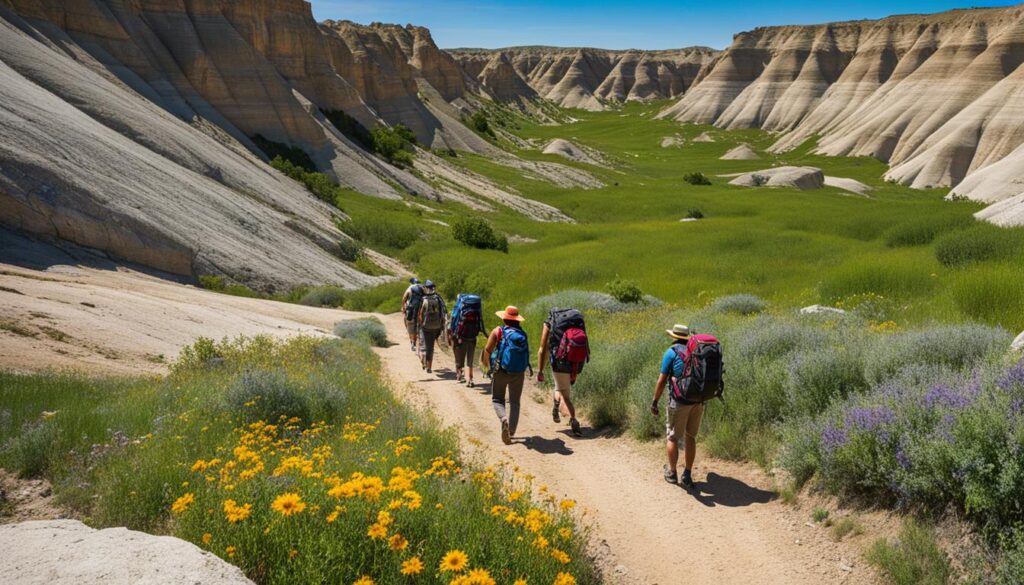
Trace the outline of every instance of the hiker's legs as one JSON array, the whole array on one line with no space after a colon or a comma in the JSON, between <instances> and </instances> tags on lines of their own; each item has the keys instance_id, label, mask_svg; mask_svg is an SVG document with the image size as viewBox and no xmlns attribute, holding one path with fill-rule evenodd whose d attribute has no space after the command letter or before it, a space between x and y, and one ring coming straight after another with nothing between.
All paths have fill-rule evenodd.
<instances>
[{"instance_id":1,"label":"hiker's legs","mask_svg":"<svg viewBox=\"0 0 1024 585\"><path fill-rule=\"evenodd\" d=\"M434 353L435 343L440 334L440 330L423 330L424 341L426 345L425 352L425 359L427 367L431 368Z\"/></svg>"},{"instance_id":2,"label":"hiker's legs","mask_svg":"<svg viewBox=\"0 0 1024 585\"><path fill-rule=\"evenodd\" d=\"M518 423L520 407L520 403L525 379L525 373L512 374L508 383L509 405L509 426L511 435L515 435Z\"/></svg>"},{"instance_id":3,"label":"hiker's legs","mask_svg":"<svg viewBox=\"0 0 1024 585\"><path fill-rule=\"evenodd\" d=\"M553 397L556 402L560 402L562 411L568 414L571 418L575 419L575 411L574 406L571 401L571 377L569 373L564 373L554 372L553 375L555 387Z\"/></svg>"},{"instance_id":4,"label":"hiker's legs","mask_svg":"<svg viewBox=\"0 0 1024 585\"><path fill-rule=\"evenodd\" d=\"M475 362L476 337L471 340L467 340L463 342L466 360L465 366L468 371L466 378L468 382L473 382L473 365Z\"/></svg>"},{"instance_id":5,"label":"hiker's legs","mask_svg":"<svg viewBox=\"0 0 1024 585\"><path fill-rule=\"evenodd\" d=\"M669 406L666 415L666 451L669 465L671 472L676 472L677 468L679 453L679 447L678 443L685 435L687 421L690 405L680 405L676 406Z\"/></svg>"},{"instance_id":6,"label":"hiker's legs","mask_svg":"<svg viewBox=\"0 0 1024 585\"><path fill-rule=\"evenodd\" d=\"M502 420L506 419L506 402L505 397L511 377L503 372L497 372L493 375L492 382L492 405L498 418Z\"/></svg>"},{"instance_id":7,"label":"hiker's legs","mask_svg":"<svg viewBox=\"0 0 1024 585\"><path fill-rule=\"evenodd\" d=\"M704 407L702 403L697 405L688 405L687 410L685 428L685 457L684 461L686 470L692 469L696 454L696 438L701 424Z\"/></svg>"},{"instance_id":8,"label":"hiker's legs","mask_svg":"<svg viewBox=\"0 0 1024 585\"><path fill-rule=\"evenodd\" d=\"M406 320L405 324L408 336L412 347L415 348L417 340L416 324L415 320Z\"/></svg>"},{"instance_id":9,"label":"hiker's legs","mask_svg":"<svg viewBox=\"0 0 1024 585\"><path fill-rule=\"evenodd\" d=\"M678 457L679 453L678 444L675 438L668 438L666 445L667 456L670 469L674 474L677 470Z\"/></svg>"}]
</instances>

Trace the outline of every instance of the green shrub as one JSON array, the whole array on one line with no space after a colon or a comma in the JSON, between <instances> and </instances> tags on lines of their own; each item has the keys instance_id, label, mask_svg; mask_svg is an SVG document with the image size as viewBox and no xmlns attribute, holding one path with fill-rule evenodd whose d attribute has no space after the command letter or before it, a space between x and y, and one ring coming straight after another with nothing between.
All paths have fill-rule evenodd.
<instances>
[{"instance_id":1,"label":"green shrub","mask_svg":"<svg viewBox=\"0 0 1024 585\"><path fill-rule=\"evenodd\" d=\"M834 541L840 541L848 535L859 535L863 533L863 529L854 517L847 516L834 522L831 528L831 535Z\"/></svg>"},{"instance_id":2,"label":"green shrub","mask_svg":"<svg viewBox=\"0 0 1024 585\"><path fill-rule=\"evenodd\" d=\"M288 375L278 370L252 369L242 373L229 388L225 395L225 400L228 410L237 421L248 423L263 421L277 421L297 418L308 425L310 408L307 400L300 392Z\"/></svg>"},{"instance_id":3,"label":"green shrub","mask_svg":"<svg viewBox=\"0 0 1024 585\"><path fill-rule=\"evenodd\" d=\"M703 219L705 216L702 210L698 208L692 208L687 210L685 218L696 219Z\"/></svg>"},{"instance_id":4,"label":"green shrub","mask_svg":"<svg viewBox=\"0 0 1024 585\"><path fill-rule=\"evenodd\" d=\"M857 346L844 344L837 347L825 347L820 349L802 352L794 356L789 365L789 382L787 387L794 414L799 415L813 415L824 411L833 401L842 399L851 394L864 391L868 386L864 376L862 361Z\"/></svg>"},{"instance_id":5,"label":"green shrub","mask_svg":"<svg viewBox=\"0 0 1024 585\"><path fill-rule=\"evenodd\" d=\"M347 291L340 287L327 285L314 288L308 291L298 302L303 305L319 307L339 307L343 305Z\"/></svg>"},{"instance_id":6,"label":"green shrub","mask_svg":"<svg viewBox=\"0 0 1024 585\"><path fill-rule=\"evenodd\" d=\"M683 176L683 180L691 185L700 186L707 186L712 184L710 180L701 172L689 172Z\"/></svg>"},{"instance_id":7,"label":"green shrub","mask_svg":"<svg viewBox=\"0 0 1024 585\"><path fill-rule=\"evenodd\" d=\"M939 262L948 267L958 267L990 260L1007 258L1015 253L1020 247L1020 240L1016 232L989 225L978 224L970 229L956 231L939 238L935 245L935 256Z\"/></svg>"},{"instance_id":8,"label":"green shrub","mask_svg":"<svg viewBox=\"0 0 1024 585\"><path fill-rule=\"evenodd\" d=\"M316 166L308 154L302 149L290 146L286 144L269 140L258 133L252 140L267 156L271 160L279 158L292 164L302 169L307 172L316 172Z\"/></svg>"},{"instance_id":9,"label":"green shrub","mask_svg":"<svg viewBox=\"0 0 1024 585\"><path fill-rule=\"evenodd\" d=\"M575 308L585 313L589 311L599 311L607 313L617 313L629 311L637 311L642 309L661 306L663 304L661 300L649 295L645 295L640 303L620 301L611 295L605 293L572 289L568 289L537 298L526 307L526 313L537 315L546 316L552 308Z\"/></svg>"},{"instance_id":10,"label":"green shrub","mask_svg":"<svg viewBox=\"0 0 1024 585\"><path fill-rule=\"evenodd\" d=\"M1003 538L1000 549L1000 558L996 567L995 575L998 585L1017 585L1024 582L1024 528L1017 528Z\"/></svg>"},{"instance_id":11,"label":"green shrub","mask_svg":"<svg viewBox=\"0 0 1024 585\"><path fill-rule=\"evenodd\" d=\"M336 324L334 330L335 335L344 339L352 339L364 342L376 347L387 347L388 343L385 329L382 323L374 317L342 321Z\"/></svg>"},{"instance_id":12,"label":"green shrub","mask_svg":"<svg viewBox=\"0 0 1024 585\"><path fill-rule=\"evenodd\" d=\"M399 310L401 298L407 286L407 282L393 281L374 286L350 291L346 299L344 307L353 311L390 313Z\"/></svg>"},{"instance_id":13,"label":"green shrub","mask_svg":"<svg viewBox=\"0 0 1024 585\"><path fill-rule=\"evenodd\" d=\"M937 543L933 529L911 520L905 523L896 541L880 539L871 547L866 556L867 560L878 567L895 585L946 585L951 577L949 562Z\"/></svg>"},{"instance_id":14,"label":"green shrub","mask_svg":"<svg viewBox=\"0 0 1024 585\"><path fill-rule=\"evenodd\" d=\"M635 304L643 302L644 298L643 292L635 282L617 278L617 279L607 284L606 286L609 293L614 299L622 303Z\"/></svg>"},{"instance_id":15,"label":"green shrub","mask_svg":"<svg viewBox=\"0 0 1024 585\"><path fill-rule=\"evenodd\" d=\"M303 184L313 195L332 206L339 207L339 199L345 191L336 184L324 173L306 171L301 167L278 155L269 163L272 167L289 177Z\"/></svg>"},{"instance_id":16,"label":"green shrub","mask_svg":"<svg viewBox=\"0 0 1024 585\"><path fill-rule=\"evenodd\" d=\"M812 515L812 520L817 523L824 522L829 516L829 511L823 508L818 507L813 510Z\"/></svg>"},{"instance_id":17,"label":"green shrub","mask_svg":"<svg viewBox=\"0 0 1024 585\"><path fill-rule=\"evenodd\" d=\"M762 299L756 295L744 294L738 294L721 297L712 302L708 310L714 313L733 313L743 315L750 315L762 312L767 307L767 303Z\"/></svg>"},{"instance_id":18,"label":"green shrub","mask_svg":"<svg viewBox=\"0 0 1024 585\"><path fill-rule=\"evenodd\" d=\"M936 288L937 281L932 275L932 268L915 257L901 256L856 259L825 273L819 286L820 296L823 302L831 304L856 295L872 295L876 297L904 297L927 294Z\"/></svg>"},{"instance_id":19,"label":"green shrub","mask_svg":"<svg viewBox=\"0 0 1024 585\"><path fill-rule=\"evenodd\" d=\"M391 127L383 124L377 124L371 131L371 138L374 151L390 162L400 166L411 166L413 162L412 148L416 143L415 133L402 124L398 123Z\"/></svg>"},{"instance_id":20,"label":"green shrub","mask_svg":"<svg viewBox=\"0 0 1024 585\"><path fill-rule=\"evenodd\" d=\"M342 225L343 229L350 235L365 243L393 250L402 250L407 248L421 236L421 231L413 221L409 220L398 214L385 214L381 213L356 217Z\"/></svg>"},{"instance_id":21,"label":"green shrub","mask_svg":"<svg viewBox=\"0 0 1024 585\"><path fill-rule=\"evenodd\" d=\"M21 434L4 447L6 464L21 477L37 477L43 475L49 468L57 437L57 429L46 421L42 420L24 425Z\"/></svg>"},{"instance_id":22,"label":"green shrub","mask_svg":"<svg viewBox=\"0 0 1024 585\"><path fill-rule=\"evenodd\" d=\"M478 110L469 118L469 126L478 132L494 138L495 134L489 123L486 113L482 110Z\"/></svg>"},{"instance_id":23,"label":"green shrub","mask_svg":"<svg viewBox=\"0 0 1024 585\"><path fill-rule=\"evenodd\" d=\"M495 233L489 222L481 218L475 217L459 218L451 223L451 233L456 240L468 246L480 249L489 249L496 250L506 253L508 252L508 241L506 237Z\"/></svg>"},{"instance_id":24,"label":"green shrub","mask_svg":"<svg viewBox=\"0 0 1024 585\"><path fill-rule=\"evenodd\" d=\"M362 256L363 248L357 241L350 239L344 238L338 241L338 245L337 256L343 260L351 262L355 262Z\"/></svg>"},{"instance_id":25,"label":"green shrub","mask_svg":"<svg viewBox=\"0 0 1024 585\"><path fill-rule=\"evenodd\" d=\"M980 325L968 325L935 326L907 331L893 336L884 344L875 344L868 349L864 359L866 380L873 384L883 383L902 371L913 366L937 366L954 370L961 370L975 366L1000 353L1007 347L1011 336L1003 329Z\"/></svg>"},{"instance_id":26,"label":"green shrub","mask_svg":"<svg viewBox=\"0 0 1024 585\"><path fill-rule=\"evenodd\" d=\"M956 274L952 280L951 291L955 304L964 315L994 325L1000 325L1015 331L1024 330L1024 268L1016 263L991 267L986 266Z\"/></svg>"}]
</instances>

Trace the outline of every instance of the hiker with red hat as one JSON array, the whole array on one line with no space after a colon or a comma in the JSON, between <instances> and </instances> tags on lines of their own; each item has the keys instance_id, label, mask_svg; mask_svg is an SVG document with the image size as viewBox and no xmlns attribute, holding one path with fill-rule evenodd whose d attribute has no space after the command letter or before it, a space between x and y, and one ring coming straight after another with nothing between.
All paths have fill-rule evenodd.
<instances>
[{"instance_id":1,"label":"hiker with red hat","mask_svg":"<svg viewBox=\"0 0 1024 585\"><path fill-rule=\"evenodd\" d=\"M509 306L502 311L497 311L496 315L502 320L503 324L493 329L489 336L481 357L481 363L485 371L492 371L492 403L496 413L501 422L501 440L507 445L511 443L516 431L519 417L520 403L527 369L533 370L529 362L529 345L527 336L521 324L524 319L517 307ZM509 407L506 413L506 393Z\"/></svg>"},{"instance_id":2,"label":"hiker with red hat","mask_svg":"<svg viewBox=\"0 0 1024 585\"><path fill-rule=\"evenodd\" d=\"M692 469L696 454L696 440L704 411L704 402L716 397L721 398L723 390L723 366L721 346L716 338L710 335L692 335L688 326L677 324L665 331L674 341L663 355L654 395L650 409L653 416L659 415L659 401L666 385L670 386L666 423L668 464L663 467L664 480L674 484L679 483L688 489L693 488ZM685 465L681 482L676 478L680 439L684 439Z\"/></svg>"}]
</instances>

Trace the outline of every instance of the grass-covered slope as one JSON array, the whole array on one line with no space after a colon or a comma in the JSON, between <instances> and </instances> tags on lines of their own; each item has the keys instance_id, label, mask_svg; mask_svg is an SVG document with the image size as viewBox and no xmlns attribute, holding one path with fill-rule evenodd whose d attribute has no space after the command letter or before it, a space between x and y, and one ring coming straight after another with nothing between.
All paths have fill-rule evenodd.
<instances>
[{"instance_id":1,"label":"grass-covered slope","mask_svg":"<svg viewBox=\"0 0 1024 585\"><path fill-rule=\"evenodd\" d=\"M461 462L455 435L397 400L376 373L380 364L363 342L299 338L284 342L256 338L218 343L203 339L187 349L166 379L98 380L65 375L0 375L0 466L24 475L49 477L60 502L94 526L120 526L183 537L239 566L257 583L504 583L523 578L539 583L593 583L597 578L583 551L584 536L576 527L570 501L530 500L529 480ZM371 323L355 329L372 330Z\"/></svg>"},{"instance_id":2,"label":"grass-covered slope","mask_svg":"<svg viewBox=\"0 0 1024 585\"><path fill-rule=\"evenodd\" d=\"M509 211L475 212L455 203L404 206L352 195L340 205L355 218L350 227L370 235L369 224L395 225L394 235L408 232L411 224L421 237L376 245L403 258L423 276L433 278L446 295L472 289L499 304L512 302L524 305L535 297L567 288L600 290L617 277L636 282L643 291L678 306L699 306L715 296L751 292L786 307L837 302L866 293L878 294L898 308L898 321L910 322L975 320L1017 331L1024 329L1024 230L999 228L973 220L977 203L944 201L945 190L920 191L884 182L885 164L869 158L822 157L808 154L811 144L781 156L765 152L774 137L759 131L726 131L653 119L658 106L630 105L618 112L573 112L577 122L545 126L516 120L514 132L540 146L557 137L600 151L610 162L606 167L579 164L535 150L517 150L521 157L579 166L597 175L608 186L598 189L562 188L484 157L460 153L449 161L492 178L496 183L561 209L579 222L571 225L537 223ZM768 168L776 164L817 166L830 176L854 179L872 187L865 197L833 187L806 191L789 188L750 188L728 185L730 178L719 176ZM466 215L484 216L504 235L513 236L508 254L459 245L444 224ZM723 154L744 142L760 153L761 160L718 160ZM392 284L373 293L362 293L360 299L391 303L401 287ZM691 185L683 177L692 172L704 173L712 185ZM664 137L674 137L682 144L662 147ZM706 132L715 142L693 141ZM690 215L704 216L699 221L679 222ZM380 230L380 241L392 235Z\"/></svg>"}]
</instances>

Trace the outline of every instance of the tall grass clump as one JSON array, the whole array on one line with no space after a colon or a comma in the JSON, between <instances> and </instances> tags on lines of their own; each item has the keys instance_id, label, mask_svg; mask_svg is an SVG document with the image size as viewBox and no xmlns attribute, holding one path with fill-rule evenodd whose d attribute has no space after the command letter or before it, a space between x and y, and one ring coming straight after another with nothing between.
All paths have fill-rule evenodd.
<instances>
[{"instance_id":1,"label":"tall grass clump","mask_svg":"<svg viewBox=\"0 0 1024 585\"><path fill-rule=\"evenodd\" d=\"M738 294L718 298L709 305L709 310L714 313L734 313L742 315L749 315L762 312L766 309L767 303L762 299L756 295L744 294Z\"/></svg>"},{"instance_id":2,"label":"tall grass clump","mask_svg":"<svg viewBox=\"0 0 1024 585\"><path fill-rule=\"evenodd\" d=\"M329 285L312 288L302 296L298 302L303 305L319 307L339 307L343 305L347 291L341 287Z\"/></svg>"},{"instance_id":3,"label":"tall grass clump","mask_svg":"<svg viewBox=\"0 0 1024 585\"><path fill-rule=\"evenodd\" d=\"M632 311L661 306L663 301L649 295L642 296L641 303L623 302L606 293L573 289L568 289L537 298L526 307L527 313L545 317L553 307L566 308L575 308L585 313L593 311L608 313L616 313Z\"/></svg>"},{"instance_id":4,"label":"tall grass clump","mask_svg":"<svg viewBox=\"0 0 1024 585\"><path fill-rule=\"evenodd\" d=\"M708 186L712 184L709 178L701 172L690 172L683 175L683 180L690 185L699 186Z\"/></svg>"},{"instance_id":5,"label":"tall grass clump","mask_svg":"<svg viewBox=\"0 0 1024 585\"><path fill-rule=\"evenodd\" d=\"M972 367L989 357L997 354L1007 348L1011 337L1005 330L988 326L967 324L935 326L899 333L886 343L871 346L865 361L865 378L873 384L881 384L906 368L921 365L932 365L943 366L956 370Z\"/></svg>"},{"instance_id":6,"label":"tall grass clump","mask_svg":"<svg viewBox=\"0 0 1024 585\"><path fill-rule=\"evenodd\" d=\"M422 232L414 221L397 214L375 214L353 218L351 221L342 224L342 229L355 238L365 243L378 246L391 250L402 250L409 247L414 242L421 237Z\"/></svg>"},{"instance_id":7,"label":"tall grass clump","mask_svg":"<svg viewBox=\"0 0 1024 585\"><path fill-rule=\"evenodd\" d=\"M906 521L896 540L880 539L871 547L866 556L868 561L876 566L896 585L946 585L953 574L948 560L937 543L934 530L918 522Z\"/></svg>"},{"instance_id":8,"label":"tall grass clump","mask_svg":"<svg viewBox=\"0 0 1024 585\"><path fill-rule=\"evenodd\" d=\"M971 318L994 325L1000 325L1016 331L1024 330L1024 268L1016 263L989 267L980 267L974 270L962 272L954 276L951 288L952 296L956 305L963 314Z\"/></svg>"},{"instance_id":9,"label":"tall grass clump","mask_svg":"<svg viewBox=\"0 0 1024 585\"><path fill-rule=\"evenodd\" d=\"M971 228L952 232L938 239L935 244L935 257L942 264L948 267L959 267L997 259L1006 259L1019 252L1021 247L1021 238L1019 232L986 224L977 224Z\"/></svg>"},{"instance_id":10,"label":"tall grass clump","mask_svg":"<svg viewBox=\"0 0 1024 585\"><path fill-rule=\"evenodd\" d=\"M382 323L375 317L364 318L342 321L336 324L334 330L334 334L339 337L345 339L350 339L362 341L372 346L379 347L386 347L388 343L386 332Z\"/></svg>"},{"instance_id":11,"label":"tall grass clump","mask_svg":"<svg viewBox=\"0 0 1024 585\"><path fill-rule=\"evenodd\" d=\"M504 469L478 467L458 459L456 436L397 400L378 376L378 360L364 343L304 337L281 341L263 337L217 342L207 340L185 352L166 379L117 384L70 377L0 375L0 396L7 413L0 428L0 464L8 468L18 443L24 440L25 425L50 424L52 447L43 456L42 474L52 480L57 498L98 527L119 526L178 536L236 565L257 584L356 582L362 579L391 585L417 578L432 581L472 574L480 583L499 578L552 582L597 583L597 573L585 553L586 533L577 526L573 500L533 500L531 478ZM115 401L104 391L120 389Z\"/></svg>"}]
</instances>

